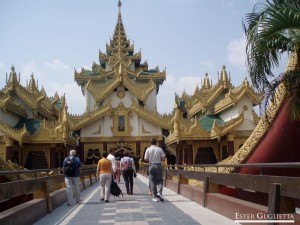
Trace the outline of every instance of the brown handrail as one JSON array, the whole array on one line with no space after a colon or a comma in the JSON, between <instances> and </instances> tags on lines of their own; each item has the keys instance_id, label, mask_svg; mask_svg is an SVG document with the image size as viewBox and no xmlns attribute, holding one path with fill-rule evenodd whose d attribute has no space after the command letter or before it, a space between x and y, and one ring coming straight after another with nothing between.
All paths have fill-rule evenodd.
<instances>
[{"instance_id":1,"label":"brown handrail","mask_svg":"<svg viewBox=\"0 0 300 225\"><path fill-rule=\"evenodd\" d=\"M181 165L177 164L173 165L167 165L167 167L217 167L215 168L224 167L233 167L237 168L250 167L254 167L258 168L262 167L267 168L300 168L300 162L284 162L282 163L259 163L233 164L195 164Z\"/></svg>"}]
</instances>

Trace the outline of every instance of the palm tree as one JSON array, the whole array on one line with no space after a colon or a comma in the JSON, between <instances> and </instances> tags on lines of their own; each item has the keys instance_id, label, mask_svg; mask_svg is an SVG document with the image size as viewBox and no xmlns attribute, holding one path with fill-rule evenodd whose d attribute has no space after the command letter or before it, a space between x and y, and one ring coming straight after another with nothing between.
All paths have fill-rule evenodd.
<instances>
[{"instance_id":1,"label":"palm tree","mask_svg":"<svg viewBox=\"0 0 300 225\"><path fill-rule=\"evenodd\" d=\"M284 53L292 54L297 60L299 66L300 54L300 0L266 0L256 4L253 9L253 12L246 14L245 19L243 23L246 37L247 47L246 45L247 60L247 64L250 77L255 88L259 91L266 94L265 100L262 105L262 109L265 110L269 101L273 99L277 87L282 81L286 85L289 96L292 115L294 119L298 117L299 119L300 105L300 72L299 68L277 75L273 73L274 68L278 67L281 58Z\"/></svg>"}]
</instances>

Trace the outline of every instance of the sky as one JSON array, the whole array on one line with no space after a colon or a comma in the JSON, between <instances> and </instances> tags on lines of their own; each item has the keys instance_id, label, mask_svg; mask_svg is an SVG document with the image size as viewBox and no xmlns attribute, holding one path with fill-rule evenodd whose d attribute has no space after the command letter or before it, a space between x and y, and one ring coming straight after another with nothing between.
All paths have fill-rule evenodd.
<instances>
[{"instance_id":1,"label":"sky","mask_svg":"<svg viewBox=\"0 0 300 225\"><path fill-rule=\"evenodd\" d=\"M233 85L239 85L247 75L244 33L242 23L245 14L251 12L257 0L122 0L122 16L127 35L134 43L136 51L142 50L142 61L147 60L150 69L159 66L162 71L166 67L167 79L160 88L157 98L157 108L160 113L171 112L174 106L174 93L181 95L184 90L189 94L193 93L197 84L201 86L201 80L206 72L215 84L217 80L217 73L225 64L228 72L230 72ZM98 55L99 49L105 52L105 45L113 33L117 18L118 9L116 0L0 0L0 88L5 86L5 74L10 72L10 68L13 64L17 72L21 74L21 82L24 86L32 73L39 80L39 87L43 86L49 96L53 96L57 90L60 96L65 93L70 112L78 114L85 112L85 101L80 88L74 80L74 70L82 67L91 68L93 62L98 62ZM278 71L282 72L287 65L284 59Z\"/></svg>"}]
</instances>

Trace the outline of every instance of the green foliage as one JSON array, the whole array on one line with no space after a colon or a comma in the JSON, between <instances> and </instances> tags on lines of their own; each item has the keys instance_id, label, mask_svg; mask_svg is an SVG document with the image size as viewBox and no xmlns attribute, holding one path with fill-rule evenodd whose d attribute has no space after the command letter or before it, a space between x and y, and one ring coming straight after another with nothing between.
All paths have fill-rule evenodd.
<instances>
[{"instance_id":1,"label":"green foliage","mask_svg":"<svg viewBox=\"0 0 300 225\"><path fill-rule=\"evenodd\" d=\"M283 81L286 85L291 98L292 106L296 118L299 113L299 97L300 99L299 90L299 83L300 76L299 71L288 71L282 75L273 73L274 68L278 67L281 57L284 52L290 53L292 52L300 54L300 0L268 0L256 4L252 12L246 15L243 23L246 36L247 45L246 47L248 71L253 84L257 90L266 94L265 100L263 104L263 109L265 109L267 104L274 96L277 86Z\"/></svg>"}]
</instances>

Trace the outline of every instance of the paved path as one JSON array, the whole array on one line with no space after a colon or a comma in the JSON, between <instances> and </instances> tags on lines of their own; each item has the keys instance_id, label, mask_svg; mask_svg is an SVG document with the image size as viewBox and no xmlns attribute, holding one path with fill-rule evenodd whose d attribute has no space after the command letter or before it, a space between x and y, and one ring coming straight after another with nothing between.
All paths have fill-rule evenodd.
<instances>
[{"instance_id":1,"label":"paved path","mask_svg":"<svg viewBox=\"0 0 300 225\"><path fill-rule=\"evenodd\" d=\"M100 201L99 188L99 184L98 183L82 193L84 199L82 203L71 207L66 206L65 204L56 209L50 214L38 221L35 225L61 224L80 225L101 224L105 225L114 224L127 225L131 224L135 225L164 225L192 225L196 224L209 225L221 225L237 224L227 218L202 207L196 203L185 198L166 188L164 190L164 196L166 200L164 203L151 201L152 197L148 195L148 180L144 177L138 174L138 178L134 180L134 195L132 196L124 195L124 197L111 197L109 204ZM123 193L126 193L123 181L120 185Z\"/></svg>"}]
</instances>

